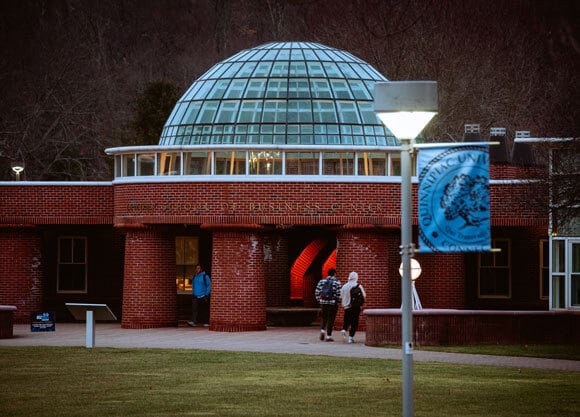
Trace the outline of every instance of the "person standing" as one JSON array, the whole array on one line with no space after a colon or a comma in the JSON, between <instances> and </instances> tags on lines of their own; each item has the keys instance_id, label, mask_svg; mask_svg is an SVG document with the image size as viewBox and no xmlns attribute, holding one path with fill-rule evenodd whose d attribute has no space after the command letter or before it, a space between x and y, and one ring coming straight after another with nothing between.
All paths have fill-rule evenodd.
<instances>
[{"instance_id":1,"label":"person standing","mask_svg":"<svg viewBox=\"0 0 580 417\"><path fill-rule=\"evenodd\" d=\"M196 267L196 273L192 280L192 320L187 324L192 327L195 327L199 320L205 326L209 325L209 314L211 285L211 281L209 275L204 270L202 266L198 264Z\"/></svg>"},{"instance_id":2,"label":"person standing","mask_svg":"<svg viewBox=\"0 0 580 417\"><path fill-rule=\"evenodd\" d=\"M349 274L348 281L341 289L341 295L342 305L344 309L344 320L341 332L343 336L344 340L346 340L348 330L348 343L354 343L354 337L358 328L360 312L366 298L366 293L362 285L358 283L358 273L353 271Z\"/></svg>"},{"instance_id":3,"label":"person standing","mask_svg":"<svg viewBox=\"0 0 580 417\"><path fill-rule=\"evenodd\" d=\"M336 270L334 269L329 269L327 277L319 281L315 290L315 297L321 305L322 313L322 323L320 333L320 340L325 340L328 342L333 342L332 333L340 299L341 282L335 278Z\"/></svg>"}]
</instances>

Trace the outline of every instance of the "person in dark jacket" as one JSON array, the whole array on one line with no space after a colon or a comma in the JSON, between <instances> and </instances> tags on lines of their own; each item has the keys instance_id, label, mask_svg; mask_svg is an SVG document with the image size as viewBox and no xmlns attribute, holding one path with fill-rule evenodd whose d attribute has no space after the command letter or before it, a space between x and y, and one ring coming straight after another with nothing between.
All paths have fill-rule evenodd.
<instances>
[{"instance_id":1,"label":"person in dark jacket","mask_svg":"<svg viewBox=\"0 0 580 417\"><path fill-rule=\"evenodd\" d=\"M327 277L319 281L315 290L315 297L321 305L322 313L322 323L320 333L320 340L325 340L328 342L333 342L332 333L340 299L341 282L335 278L336 270L334 269L329 269ZM330 288L330 291L326 291L326 288Z\"/></svg>"}]
</instances>

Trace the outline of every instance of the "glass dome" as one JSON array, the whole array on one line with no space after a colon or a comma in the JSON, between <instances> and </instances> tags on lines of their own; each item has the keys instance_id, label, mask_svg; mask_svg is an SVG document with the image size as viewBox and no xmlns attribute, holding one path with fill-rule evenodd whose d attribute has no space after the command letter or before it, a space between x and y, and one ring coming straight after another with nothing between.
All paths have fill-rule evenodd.
<instances>
[{"instance_id":1,"label":"glass dome","mask_svg":"<svg viewBox=\"0 0 580 417\"><path fill-rule=\"evenodd\" d=\"M238 144L394 146L398 144L395 139L374 113L373 94L374 82L388 80L372 66L349 53L320 44L308 42L278 42L266 44L242 51L215 65L192 84L175 106L162 131L159 145L183 145Z\"/></svg>"}]
</instances>

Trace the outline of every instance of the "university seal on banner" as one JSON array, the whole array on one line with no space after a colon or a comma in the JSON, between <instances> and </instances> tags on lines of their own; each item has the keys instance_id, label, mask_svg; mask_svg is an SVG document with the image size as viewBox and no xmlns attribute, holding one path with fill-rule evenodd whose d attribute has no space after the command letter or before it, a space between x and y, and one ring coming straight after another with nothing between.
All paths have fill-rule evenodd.
<instances>
[{"instance_id":1,"label":"university seal on banner","mask_svg":"<svg viewBox=\"0 0 580 417\"><path fill-rule=\"evenodd\" d=\"M489 154L487 145L454 145L421 149L419 155L419 236L420 252L477 252L490 250L489 168Z\"/></svg>"}]
</instances>

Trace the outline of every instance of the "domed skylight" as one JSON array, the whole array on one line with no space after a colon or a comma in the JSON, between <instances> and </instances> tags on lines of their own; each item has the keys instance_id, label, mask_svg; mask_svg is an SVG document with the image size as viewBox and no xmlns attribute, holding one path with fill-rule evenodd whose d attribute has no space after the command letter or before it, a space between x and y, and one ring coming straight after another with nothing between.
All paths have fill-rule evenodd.
<instances>
[{"instance_id":1,"label":"domed skylight","mask_svg":"<svg viewBox=\"0 0 580 417\"><path fill-rule=\"evenodd\" d=\"M269 43L240 52L217 64L195 81L177 103L162 132L159 145L256 144L297 145L343 145L392 146L397 144L396 140L375 115L373 105L373 90L375 82L388 80L371 66L349 53L316 43L302 42Z\"/></svg>"}]
</instances>

